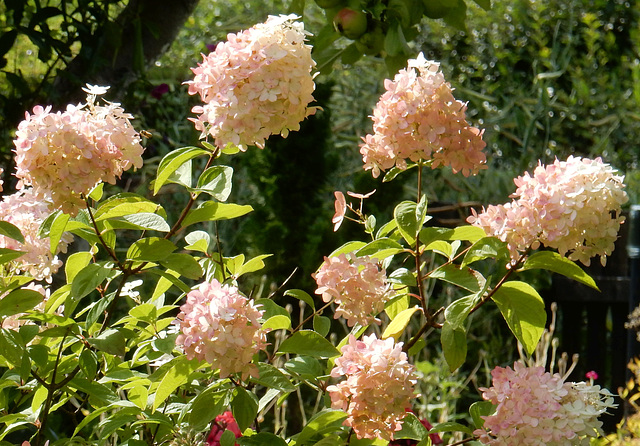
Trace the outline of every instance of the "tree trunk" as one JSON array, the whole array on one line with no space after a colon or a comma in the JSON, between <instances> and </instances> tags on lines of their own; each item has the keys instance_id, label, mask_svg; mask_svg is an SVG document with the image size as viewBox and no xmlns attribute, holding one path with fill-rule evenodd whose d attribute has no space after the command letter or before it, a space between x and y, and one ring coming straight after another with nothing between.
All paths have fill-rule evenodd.
<instances>
[{"instance_id":1,"label":"tree trunk","mask_svg":"<svg viewBox=\"0 0 640 446\"><path fill-rule=\"evenodd\" d=\"M122 96L127 86L141 75L145 68L156 60L169 46L195 8L199 0L131 0L125 8L113 22L109 22L100 27L94 35L96 45L84 45L79 53L66 68L58 72L54 84L52 95L55 103L62 104L83 100L84 95L80 88L87 83L113 87L110 92L110 98Z\"/></svg>"}]
</instances>

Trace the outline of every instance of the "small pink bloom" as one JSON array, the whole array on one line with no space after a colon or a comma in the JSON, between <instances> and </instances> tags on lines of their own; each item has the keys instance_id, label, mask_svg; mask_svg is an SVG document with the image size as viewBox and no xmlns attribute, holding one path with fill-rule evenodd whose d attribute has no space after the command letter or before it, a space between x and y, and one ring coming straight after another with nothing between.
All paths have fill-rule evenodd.
<instances>
[{"instance_id":1,"label":"small pink bloom","mask_svg":"<svg viewBox=\"0 0 640 446\"><path fill-rule=\"evenodd\" d=\"M585 377L591 380L596 380L598 379L598 375L597 372L593 371L590 371L586 373Z\"/></svg>"},{"instance_id":2,"label":"small pink bloom","mask_svg":"<svg viewBox=\"0 0 640 446\"><path fill-rule=\"evenodd\" d=\"M416 162L420 160L431 161L431 167L450 166L454 172L461 172L465 177L486 168L486 157L483 151L486 144L482 139L483 131L469 125L466 119L466 104L453 98L451 85L446 82L438 63L426 60L421 52L416 59L409 60L407 69L403 69L391 80L385 80L385 92L375 106L372 117L373 123L373 133L365 136L360 151L363 157L365 170L371 170L374 177L378 177L380 172L395 167L406 170L408 162Z\"/></svg>"},{"instance_id":3,"label":"small pink bloom","mask_svg":"<svg viewBox=\"0 0 640 446\"><path fill-rule=\"evenodd\" d=\"M606 257L612 253L620 226L625 220L621 213L621 206L629 200L624 189L623 176L619 176L618 172L599 158L591 159L570 156L566 161L555 160L553 164L545 166L539 163L532 175L527 172L514 180L517 188L512 201L503 205L489 206L479 214L474 211L467 221L484 229L487 234L506 242L514 265L529 248L536 249L541 245L555 249L562 255L589 266L591 257L599 255L602 265L606 263Z\"/></svg>"},{"instance_id":4,"label":"small pink bloom","mask_svg":"<svg viewBox=\"0 0 640 446\"><path fill-rule=\"evenodd\" d=\"M392 297L385 272L376 261L367 256L357 257L352 252L348 256L344 254L334 257L327 257L317 273L312 275L316 281L318 287L315 293L321 295L324 302L334 301L338 306L335 312L334 318L343 317L347 319L347 323L350 327L356 324L367 325L374 322L380 323L376 317L384 308L385 303Z\"/></svg>"},{"instance_id":5,"label":"small pink bloom","mask_svg":"<svg viewBox=\"0 0 640 446\"><path fill-rule=\"evenodd\" d=\"M347 191L347 195L348 195L355 198L363 200L364 199L368 198L373 195L376 191L376 189L374 189L374 190L366 194L361 194L349 191Z\"/></svg>"},{"instance_id":6,"label":"small pink bloom","mask_svg":"<svg viewBox=\"0 0 640 446\"><path fill-rule=\"evenodd\" d=\"M252 363L253 357L258 351L266 348L266 331L262 329L260 319L264 313L254 305L253 301L239 294L237 287L221 284L214 279L210 282L205 282L187 294L187 301L181 307L175 323L180 326L180 333L176 339L176 344L182 347L188 359L196 358L208 362L213 368L220 368L220 377L224 378L234 373L241 373L243 380L250 375L257 376L257 367Z\"/></svg>"},{"instance_id":7,"label":"small pink bloom","mask_svg":"<svg viewBox=\"0 0 640 446\"><path fill-rule=\"evenodd\" d=\"M267 21L239 33L227 35L227 41L217 44L210 54L203 56L203 62L193 69L194 80L186 82L189 86L189 94L198 94L203 102L191 110L199 116L192 119L202 139L210 135L214 140L215 147L223 148L230 143L245 151L250 144L263 148L265 141L270 135L277 134L286 137L290 131L298 131L302 120L315 113L317 107L311 106L315 84L312 77L315 64L311 57L311 47L305 43L307 33L296 15L270 16Z\"/></svg>"},{"instance_id":8,"label":"small pink bloom","mask_svg":"<svg viewBox=\"0 0 640 446\"><path fill-rule=\"evenodd\" d=\"M97 95L107 91L106 87L90 86L84 90L89 93L86 104L68 105L64 112L51 113L51 107L35 106L32 114L26 112L24 121L19 124L14 141L15 148L16 176L19 180L18 188L32 186L35 195L41 200L52 202L53 207L75 216L84 205L83 197L100 182L114 183L127 169L142 167L143 148L140 144L140 137L131 124L132 116L124 111L117 103L106 102L102 105L96 102Z\"/></svg>"},{"instance_id":9,"label":"small pink bloom","mask_svg":"<svg viewBox=\"0 0 640 446\"><path fill-rule=\"evenodd\" d=\"M332 408L343 410L349 415L343 424L353 428L357 438L393 440L394 433L401 429L403 420L412 398L415 398L414 389L417 382L417 377L414 366L408 363L406 354L402 350L402 343L395 343L393 338L380 340L373 334L365 337L360 341L350 334L348 343L341 348L342 356L336 359L335 366L330 373L332 377L346 377L339 384L326 387L331 399Z\"/></svg>"},{"instance_id":10,"label":"small pink bloom","mask_svg":"<svg viewBox=\"0 0 640 446\"><path fill-rule=\"evenodd\" d=\"M72 241L72 236L66 232L60 240L55 252L51 253L49 237L40 238L39 233L40 226L52 211L49 203L37 196L32 188L25 188L13 194L4 196L0 202L0 219L16 226L21 232L24 237L24 244L6 236L0 235L0 247L25 252L22 256L12 261L8 264L14 273L19 274L24 273L31 276L39 281L44 280L51 282L53 276L63 264L58 258L56 254L66 252L68 244Z\"/></svg>"},{"instance_id":11,"label":"small pink bloom","mask_svg":"<svg viewBox=\"0 0 640 446\"><path fill-rule=\"evenodd\" d=\"M332 223L334 223L334 232L338 230L342 223L344 219L346 212L347 206L345 198L343 193L339 191L334 191L335 199L335 214L332 219Z\"/></svg>"},{"instance_id":12,"label":"small pink bloom","mask_svg":"<svg viewBox=\"0 0 640 446\"><path fill-rule=\"evenodd\" d=\"M528 367L517 361L512 368L496 367L491 373L493 379L491 388L481 388L483 398L496 406L494 415L484 416L484 427L473 432L481 443L497 446L523 445L548 446L557 446L589 444L588 439L602 434L602 422L597 418L609 408L614 407L613 395L605 389L583 383L565 382L562 376L545 372L544 367Z\"/></svg>"}]
</instances>

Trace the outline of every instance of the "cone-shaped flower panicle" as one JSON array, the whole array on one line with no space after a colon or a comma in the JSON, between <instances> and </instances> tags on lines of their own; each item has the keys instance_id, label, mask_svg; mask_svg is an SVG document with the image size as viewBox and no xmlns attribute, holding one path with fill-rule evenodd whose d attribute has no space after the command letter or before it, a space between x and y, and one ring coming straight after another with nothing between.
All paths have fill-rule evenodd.
<instances>
[{"instance_id":1,"label":"cone-shaped flower panicle","mask_svg":"<svg viewBox=\"0 0 640 446\"><path fill-rule=\"evenodd\" d=\"M262 329L260 319L263 313L253 302L240 294L237 288L227 285L222 285L214 279L210 282L204 282L196 289L188 293L186 303L181 306L177 319L181 331L176 340L176 345L182 346L188 358L203 360L220 370L220 377L224 378L235 373L240 373L245 380L249 375L257 376L257 368L252 362L253 356L266 346L266 331Z\"/></svg>"},{"instance_id":2,"label":"cone-shaped flower panicle","mask_svg":"<svg viewBox=\"0 0 640 446\"><path fill-rule=\"evenodd\" d=\"M546 166L539 164L532 175L527 172L514 180L518 190L512 195L513 201L504 205L491 205L478 214L474 211L467 221L484 229L486 233L507 242L513 263L530 247L537 249L540 244L557 250L562 255L589 266L591 256L600 255L602 264L606 264L606 257L612 253L619 229L624 220L621 214L621 207L628 199L624 186L624 177L617 174L616 170L599 158L591 159L570 156L566 161L558 161Z\"/></svg>"},{"instance_id":3,"label":"cone-shaped flower panicle","mask_svg":"<svg viewBox=\"0 0 640 446\"><path fill-rule=\"evenodd\" d=\"M470 126L466 119L466 104L455 99L452 94L452 87L445 79L437 62L427 61L421 53L416 59L409 60L407 69L400 70L393 80L385 80L385 91L373 111L373 133L365 136L360 152L363 156L365 170L371 170L374 177L378 177L380 173L395 166L401 169L406 169L408 161L416 162L420 160L430 161L433 168L440 166L450 166L454 172L461 172L466 176L477 173L481 169L485 168L486 157L483 151L486 144L482 139L482 131L475 127Z\"/></svg>"},{"instance_id":4,"label":"cone-shaped flower panicle","mask_svg":"<svg viewBox=\"0 0 640 446\"><path fill-rule=\"evenodd\" d=\"M315 293L321 295L324 302L334 301L337 307L333 318L345 317L348 325L352 326L357 323L364 325L380 321L375 317L384 310L384 305L392 296L385 272L378 263L368 256L357 257L352 253L331 257L327 257L317 273L313 275L318 287Z\"/></svg>"},{"instance_id":5,"label":"cone-shaped flower panicle","mask_svg":"<svg viewBox=\"0 0 640 446\"><path fill-rule=\"evenodd\" d=\"M264 146L265 139L274 133L286 137L291 130L298 130L303 119L315 113L317 107L309 107L315 87L312 74L315 64L311 57L311 47L305 43L306 33L301 22L296 21L297 15L270 16L266 22L236 34L228 34L226 42L219 43L213 52L203 57L203 62L193 69L195 76L192 81L188 81L190 94L199 94L204 104L193 108L192 112L199 116L192 120L203 138L210 134L218 148L224 148L229 142L244 150L250 145Z\"/></svg>"},{"instance_id":6,"label":"cone-shaped flower panicle","mask_svg":"<svg viewBox=\"0 0 640 446\"><path fill-rule=\"evenodd\" d=\"M415 367L407 362L407 356L402 350L402 343L396 343L392 337L381 341L373 334L364 337L361 341L350 335L348 344L341 348L342 356L336 359L335 366L330 373L332 377L343 377L347 378L335 385L327 386L333 408L345 411L349 415L344 424L352 428L358 438L393 440L393 434L401 429L403 420L410 405L411 398L415 398L414 389L417 382Z\"/></svg>"},{"instance_id":7,"label":"cone-shaped flower panicle","mask_svg":"<svg viewBox=\"0 0 640 446\"><path fill-rule=\"evenodd\" d=\"M18 187L32 186L37 197L50 200L55 208L73 215L84 205L80 194L87 194L97 183L104 181L114 184L117 178L131 167L140 168L142 164L142 148L139 135L133 128L130 122L131 117L116 103L106 103L102 105L96 102L96 95L104 93L107 87L89 87L87 103L76 106L69 104L64 112L51 113L51 107L35 106L31 115L27 111L25 120L19 124L14 142L15 148L16 174L19 180Z\"/></svg>"},{"instance_id":8,"label":"cone-shaped flower panicle","mask_svg":"<svg viewBox=\"0 0 640 446\"><path fill-rule=\"evenodd\" d=\"M49 236L42 238L38 236L40 225L51 214L50 204L37 196L32 188L25 188L11 195L4 196L0 202L0 220L11 223L19 229L24 237L24 244L7 236L0 235L0 247L24 252L26 253L10 262L11 273L25 273L37 280L44 280L51 282L51 276L58 271L62 263L57 257L57 253L66 252L67 246L72 240L72 235L64 233L54 253L51 253Z\"/></svg>"},{"instance_id":9,"label":"cone-shaped flower panicle","mask_svg":"<svg viewBox=\"0 0 640 446\"><path fill-rule=\"evenodd\" d=\"M484 427L474 432L482 443L497 446L525 445L540 446L555 446L588 445L590 437L595 437L601 433L602 422L598 420L599 415L605 413L608 408L615 407L612 394L605 389L582 382L565 382L561 375L548 373L540 366L528 367L517 361L512 368L496 367L492 372L492 388L481 388L484 398L496 406L495 414L484 417Z\"/></svg>"}]
</instances>

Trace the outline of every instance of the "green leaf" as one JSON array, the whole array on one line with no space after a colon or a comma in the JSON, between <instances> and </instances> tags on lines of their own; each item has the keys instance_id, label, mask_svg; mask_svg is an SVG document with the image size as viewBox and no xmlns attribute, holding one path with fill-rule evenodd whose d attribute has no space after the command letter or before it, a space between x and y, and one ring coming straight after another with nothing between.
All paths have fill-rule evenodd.
<instances>
[{"instance_id":1,"label":"green leaf","mask_svg":"<svg viewBox=\"0 0 640 446\"><path fill-rule=\"evenodd\" d=\"M263 260L267 258L273 256L270 254L262 254L264 255L259 255L251 259L245 263L243 263L232 272L233 276L236 278L240 277L241 275L261 270L265 267Z\"/></svg>"},{"instance_id":2,"label":"green leaf","mask_svg":"<svg viewBox=\"0 0 640 446\"><path fill-rule=\"evenodd\" d=\"M50 244L50 251L52 254L56 254L58 250L58 246L61 238L65 230L70 217L69 215L62 213L58 213L56 217L51 225L49 232Z\"/></svg>"},{"instance_id":3,"label":"green leaf","mask_svg":"<svg viewBox=\"0 0 640 446\"><path fill-rule=\"evenodd\" d=\"M533 287L527 283L516 281L505 282L491 297L497 305L513 334L523 346L528 355L532 354L542 335L546 322L546 315L544 301Z\"/></svg>"},{"instance_id":4,"label":"green leaf","mask_svg":"<svg viewBox=\"0 0 640 446\"><path fill-rule=\"evenodd\" d=\"M242 446L286 446L287 444L283 439L271 433L265 432L261 432L257 434L250 436L244 436L237 439L234 438L236 443Z\"/></svg>"},{"instance_id":5,"label":"green leaf","mask_svg":"<svg viewBox=\"0 0 640 446\"><path fill-rule=\"evenodd\" d=\"M408 286L416 286L416 278L415 273L405 268L399 268L388 275L388 280L390 283L394 283L403 285Z\"/></svg>"},{"instance_id":6,"label":"green leaf","mask_svg":"<svg viewBox=\"0 0 640 446\"><path fill-rule=\"evenodd\" d=\"M315 437L335 432L342 429L342 423L347 418L347 414L345 412L337 410L325 409L312 417L296 438L296 444L301 444L301 445Z\"/></svg>"},{"instance_id":7,"label":"green leaf","mask_svg":"<svg viewBox=\"0 0 640 446\"><path fill-rule=\"evenodd\" d=\"M278 350L279 353L294 353L300 355L305 355L320 358L329 358L339 356L340 352L326 339L315 332L310 330L302 330L295 333L290 337L283 341Z\"/></svg>"},{"instance_id":8,"label":"green leaf","mask_svg":"<svg viewBox=\"0 0 640 446\"><path fill-rule=\"evenodd\" d=\"M356 252L356 256L369 256L376 259L383 260L390 256L403 252L404 250L403 246L391 239L387 238L380 238L369 243Z\"/></svg>"},{"instance_id":9,"label":"green leaf","mask_svg":"<svg viewBox=\"0 0 640 446\"><path fill-rule=\"evenodd\" d=\"M454 329L464 328L463 324L470 312L479 301L481 296L477 293L475 294L463 297L451 303L445 310L445 319L451 326Z\"/></svg>"},{"instance_id":10,"label":"green leaf","mask_svg":"<svg viewBox=\"0 0 640 446\"><path fill-rule=\"evenodd\" d=\"M108 386L76 376L76 377L69 382L68 386L85 393L90 396L90 403L93 405L106 405L120 402L120 399L116 393Z\"/></svg>"},{"instance_id":11,"label":"green leaf","mask_svg":"<svg viewBox=\"0 0 640 446\"><path fill-rule=\"evenodd\" d=\"M154 262L164 260L178 248L170 241L166 239L155 237L147 237L139 240L133 243L128 249L126 257L129 260Z\"/></svg>"},{"instance_id":12,"label":"green leaf","mask_svg":"<svg viewBox=\"0 0 640 446\"><path fill-rule=\"evenodd\" d=\"M188 244L184 249L201 252L207 254L211 241L211 237L207 232L198 230L190 233L185 236L185 240Z\"/></svg>"},{"instance_id":13,"label":"green leaf","mask_svg":"<svg viewBox=\"0 0 640 446\"><path fill-rule=\"evenodd\" d=\"M391 321L401 312L409 308L410 298L409 294L401 294L393 298L385 304L385 312Z\"/></svg>"},{"instance_id":14,"label":"green leaf","mask_svg":"<svg viewBox=\"0 0 640 446\"><path fill-rule=\"evenodd\" d=\"M215 166L209 168L202 173L198 180L197 188L192 191L197 192L201 192L206 193L218 200L223 202L227 200L232 190L232 183L233 169L228 166Z\"/></svg>"},{"instance_id":15,"label":"green leaf","mask_svg":"<svg viewBox=\"0 0 640 446\"><path fill-rule=\"evenodd\" d=\"M156 195L160 189L167 181L174 172L183 164L199 156L210 155L212 154L208 151L197 147L183 147L169 153L163 158L159 164L156 179L153 186L153 194Z\"/></svg>"},{"instance_id":16,"label":"green leaf","mask_svg":"<svg viewBox=\"0 0 640 446\"><path fill-rule=\"evenodd\" d=\"M281 330L279 329L290 330L291 328L291 320L289 316L281 315L274 315L268 319L262 324L262 328L266 330Z\"/></svg>"},{"instance_id":17,"label":"green leaf","mask_svg":"<svg viewBox=\"0 0 640 446\"><path fill-rule=\"evenodd\" d=\"M95 290L112 272L113 265L110 262L102 263L103 262L90 264L83 268L74 278L71 287L71 293L74 298L78 300Z\"/></svg>"},{"instance_id":18,"label":"green leaf","mask_svg":"<svg viewBox=\"0 0 640 446\"><path fill-rule=\"evenodd\" d=\"M230 392L229 390L219 390L216 383L203 391L194 398L190 404L190 410L187 416L189 425L198 431L204 431L215 417L224 411L225 407L228 405Z\"/></svg>"},{"instance_id":19,"label":"green leaf","mask_svg":"<svg viewBox=\"0 0 640 446\"><path fill-rule=\"evenodd\" d=\"M166 268L177 272L187 278L196 280L203 276L203 271L201 265L191 255L182 253L171 253L164 260L160 260L159 263Z\"/></svg>"},{"instance_id":20,"label":"green leaf","mask_svg":"<svg viewBox=\"0 0 640 446\"><path fill-rule=\"evenodd\" d=\"M453 422L447 422L443 423L440 423L435 426L429 430L429 433L452 432L462 432L471 435L473 434L471 429L459 423Z\"/></svg>"},{"instance_id":21,"label":"green leaf","mask_svg":"<svg viewBox=\"0 0 640 446\"><path fill-rule=\"evenodd\" d=\"M135 229L146 230L153 230L161 232L167 232L170 230L170 226L164 218L158 214L146 212L142 212L123 216L118 220L130 223Z\"/></svg>"},{"instance_id":22,"label":"green leaf","mask_svg":"<svg viewBox=\"0 0 640 446\"><path fill-rule=\"evenodd\" d=\"M106 310L115 297L115 293L110 293L90 305L87 312L85 324L86 329L92 334L96 331L92 329L93 325Z\"/></svg>"},{"instance_id":23,"label":"green leaf","mask_svg":"<svg viewBox=\"0 0 640 446\"><path fill-rule=\"evenodd\" d=\"M336 257L342 254L346 254L356 252L366 245L366 242L357 241L351 241L344 244L332 252L328 257Z\"/></svg>"},{"instance_id":24,"label":"green leaf","mask_svg":"<svg viewBox=\"0 0 640 446\"><path fill-rule=\"evenodd\" d=\"M394 218L397 223L398 230L409 245L413 245L414 244L419 231L422 225L418 221L416 217L417 206L415 202L408 201L404 201L399 203L394 210Z\"/></svg>"},{"instance_id":25,"label":"green leaf","mask_svg":"<svg viewBox=\"0 0 640 446\"><path fill-rule=\"evenodd\" d=\"M21 243L25 242L24 238L20 230L14 225L8 222L4 221L0 221L0 235L6 236L15 240Z\"/></svg>"},{"instance_id":26,"label":"green leaf","mask_svg":"<svg viewBox=\"0 0 640 446\"><path fill-rule=\"evenodd\" d=\"M599 291L600 291L594 279L585 272L582 268L572 261L555 252L549 251L539 251L528 257L520 271L535 269L545 269L565 276Z\"/></svg>"},{"instance_id":27,"label":"green leaf","mask_svg":"<svg viewBox=\"0 0 640 446\"><path fill-rule=\"evenodd\" d=\"M199 361L195 360L188 360L186 356L179 356L170 361L171 365L167 372L162 379L156 391L153 402L152 409L154 411L163 404L166 399L180 386L188 382L188 378L199 366Z\"/></svg>"},{"instance_id":28,"label":"green leaf","mask_svg":"<svg viewBox=\"0 0 640 446\"><path fill-rule=\"evenodd\" d=\"M393 337L397 341L408 325L412 317L415 312L421 309L417 306L402 311L391 321L384 331L381 337L385 339L389 337Z\"/></svg>"},{"instance_id":29,"label":"green leaf","mask_svg":"<svg viewBox=\"0 0 640 446\"><path fill-rule=\"evenodd\" d=\"M213 221L236 218L244 215L252 211L254 209L249 205L241 205L229 203L221 203L210 201L208 201L201 204L198 208L190 210L181 224L181 227L186 227L196 223L208 221Z\"/></svg>"},{"instance_id":30,"label":"green leaf","mask_svg":"<svg viewBox=\"0 0 640 446\"><path fill-rule=\"evenodd\" d=\"M426 437L428 431L416 416L412 413L407 413L402 421L402 426L401 430L394 433L394 440L406 439L417 440L419 441Z\"/></svg>"},{"instance_id":31,"label":"green leaf","mask_svg":"<svg viewBox=\"0 0 640 446\"><path fill-rule=\"evenodd\" d=\"M89 192L88 197L96 202L101 200L103 196L104 188L104 182L100 182Z\"/></svg>"},{"instance_id":32,"label":"green leaf","mask_svg":"<svg viewBox=\"0 0 640 446\"><path fill-rule=\"evenodd\" d=\"M126 339L123 333L115 329L107 329L96 337L86 339L88 343L97 349L116 356L124 356L125 352Z\"/></svg>"},{"instance_id":33,"label":"green leaf","mask_svg":"<svg viewBox=\"0 0 640 446\"><path fill-rule=\"evenodd\" d=\"M21 336L15 331L3 328L0 328L0 356L5 358L7 362L15 367L19 367L22 365L23 357L25 353L25 344Z\"/></svg>"},{"instance_id":34,"label":"green leaf","mask_svg":"<svg viewBox=\"0 0 640 446\"><path fill-rule=\"evenodd\" d=\"M483 260L487 258L501 258L503 257L508 258L509 254L506 247L506 243L494 237L483 237L474 243L467 252L462 262L462 266L465 266L477 261Z\"/></svg>"},{"instance_id":35,"label":"green leaf","mask_svg":"<svg viewBox=\"0 0 640 446\"><path fill-rule=\"evenodd\" d=\"M463 327L455 328L447 321L445 321L442 327L441 334L441 343L446 362L449 366L450 371L453 372L463 364L466 358L467 352L467 345L466 332Z\"/></svg>"},{"instance_id":36,"label":"green leaf","mask_svg":"<svg viewBox=\"0 0 640 446\"><path fill-rule=\"evenodd\" d=\"M29 310L33 310L37 305L43 301L43 296L38 291L27 289L19 289L11 292L0 300L0 317L4 317L19 314Z\"/></svg>"},{"instance_id":37,"label":"green leaf","mask_svg":"<svg viewBox=\"0 0 640 446\"><path fill-rule=\"evenodd\" d=\"M259 373L257 378L251 378L250 381L260 385L278 390L285 393L292 393L296 388L291 382L291 378L283 373L278 368L266 363L258 363L257 365Z\"/></svg>"},{"instance_id":38,"label":"green leaf","mask_svg":"<svg viewBox=\"0 0 640 446\"><path fill-rule=\"evenodd\" d=\"M383 179L383 183L392 181L397 176L401 173L409 170L415 167L417 167L417 164L413 163L408 165L406 169L401 169L395 166L388 170Z\"/></svg>"},{"instance_id":39,"label":"green leaf","mask_svg":"<svg viewBox=\"0 0 640 446\"><path fill-rule=\"evenodd\" d=\"M477 292L484 287L486 280L479 272L467 267L458 268L455 264L448 263L440 267L429 273L429 278L436 278L458 286L472 292Z\"/></svg>"},{"instance_id":40,"label":"green leaf","mask_svg":"<svg viewBox=\"0 0 640 446\"><path fill-rule=\"evenodd\" d=\"M18 251L7 248L0 248L0 264L3 264L9 262L18 258L25 254L25 251Z\"/></svg>"},{"instance_id":41,"label":"green leaf","mask_svg":"<svg viewBox=\"0 0 640 446\"><path fill-rule=\"evenodd\" d=\"M75 278L80 271L88 265L92 259L91 253L87 251L81 251L72 254L68 257L65 263L65 272L67 283L72 283Z\"/></svg>"},{"instance_id":42,"label":"green leaf","mask_svg":"<svg viewBox=\"0 0 640 446\"><path fill-rule=\"evenodd\" d=\"M245 430L252 424L256 417L258 412L258 402L256 396L252 393L241 387L237 387L235 390L235 395L231 402L231 410L241 432Z\"/></svg>"},{"instance_id":43,"label":"green leaf","mask_svg":"<svg viewBox=\"0 0 640 446\"><path fill-rule=\"evenodd\" d=\"M276 315L282 315L287 317L291 317L290 316L286 309L277 304L272 300L267 298L264 298L255 300L255 304L262 310L264 311L263 318L266 320Z\"/></svg>"},{"instance_id":44,"label":"green leaf","mask_svg":"<svg viewBox=\"0 0 640 446\"><path fill-rule=\"evenodd\" d=\"M474 2L486 11L492 10L491 9L491 0L474 0Z\"/></svg>"},{"instance_id":45,"label":"green leaf","mask_svg":"<svg viewBox=\"0 0 640 446\"><path fill-rule=\"evenodd\" d=\"M312 296L309 295L306 291L298 289L292 289L284 292L284 296L290 296L300 300L304 302L308 305L315 310L314 300Z\"/></svg>"},{"instance_id":46,"label":"green leaf","mask_svg":"<svg viewBox=\"0 0 640 446\"><path fill-rule=\"evenodd\" d=\"M316 332L322 336L328 336L331 326L331 320L327 317L324 316L314 315L313 320L313 328Z\"/></svg>"},{"instance_id":47,"label":"green leaf","mask_svg":"<svg viewBox=\"0 0 640 446\"><path fill-rule=\"evenodd\" d=\"M311 380L316 380L319 376L323 374L323 369L319 361L315 358L308 356L296 356L285 363L284 368L290 372L299 375L301 378Z\"/></svg>"},{"instance_id":48,"label":"green leaf","mask_svg":"<svg viewBox=\"0 0 640 446\"><path fill-rule=\"evenodd\" d=\"M398 56L410 54L411 50L408 44L400 22L399 21L395 23L391 23L385 37L384 47L389 56Z\"/></svg>"},{"instance_id":49,"label":"green leaf","mask_svg":"<svg viewBox=\"0 0 640 446\"><path fill-rule=\"evenodd\" d=\"M148 213L155 214L159 209L159 205L150 201L138 201L132 202L128 199L124 198L120 200L114 200L107 202L108 206L102 206L96 211L96 215L94 217L96 221L101 221L115 218L119 218L141 213Z\"/></svg>"},{"instance_id":50,"label":"green leaf","mask_svg":"<svg viewBox=\"0 0 640 446\"><path fill-rule=\"evenodd\" d=\"M176 169L169 177L166 182L171 183L182 185L191 191L193 171L192 166L192 160L188 160Z\"/></svg>"},{"instance_id":51,"label":"green leaf","mask_svg":"<svg viewBox=\"0 0 640 446\"><path fill-rule=\"evenodd\" d=\"M466 12L467 8L464 0L458 0L455 7L451 8L451 10L447 13L443 19L449 25L462 31L467 31L466 22Z\"/></svg>"},{"instance_id":52,"label":"green leaf","mask_svg":"<svg viewBox=\"0 0 640 446\"><path fill-rule=\"evenodd\" d=\"M484 416L488 416L492 415L495 411L495 406L489 401L477 401L470 406L469 411L474 423L475 427L478 429L483 428L485 420L480 417Z\"/></svg>"}]
</instances>

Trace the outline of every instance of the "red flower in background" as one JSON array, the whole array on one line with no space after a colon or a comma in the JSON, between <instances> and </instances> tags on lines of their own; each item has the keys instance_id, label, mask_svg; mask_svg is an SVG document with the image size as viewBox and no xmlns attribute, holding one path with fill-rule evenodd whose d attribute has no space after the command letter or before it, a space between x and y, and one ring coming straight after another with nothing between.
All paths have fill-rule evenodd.
<instances>
[{"instance_id":1,"label":"red flower in background","mask_svg":"<svg viewBox=\"0 0 640 446\"><path fill-rule=\"evenodd\" d=\"M227 411L216 417L206 441L208 446L220 446L220 439L225 430L234 432L236 439L242 436L238 425L233 416L231 411Z\"/></svg>"}]
</instances>

